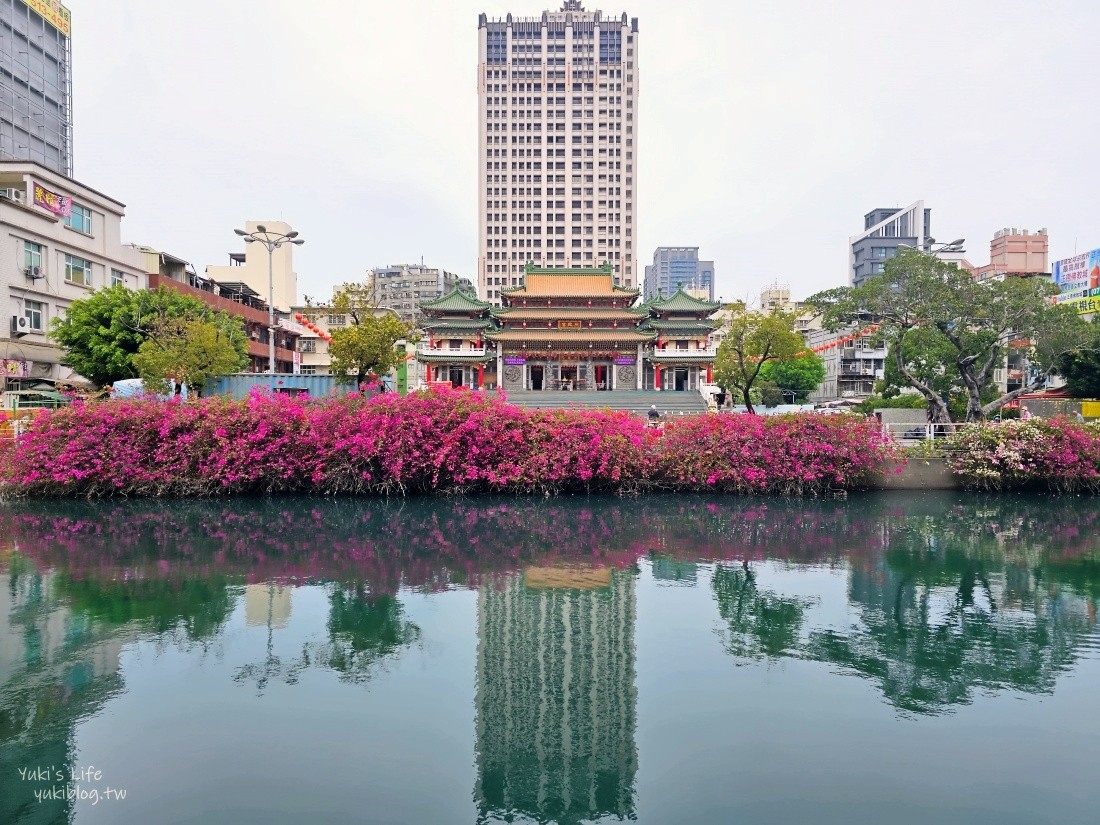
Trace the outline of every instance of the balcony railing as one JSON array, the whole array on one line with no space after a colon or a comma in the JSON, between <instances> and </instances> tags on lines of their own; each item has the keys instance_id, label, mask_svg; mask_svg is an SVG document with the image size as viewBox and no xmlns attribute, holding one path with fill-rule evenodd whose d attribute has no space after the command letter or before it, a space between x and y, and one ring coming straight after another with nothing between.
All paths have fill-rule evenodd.
<instances>
[{"instance_id":1,"label":"balcony railing","mask_svg":"<svg viewBox=\"0 0 1100 825\"><path fill-rule=\"evenodd\" d=\"M440 355L456 355L473 357L486 355L486 349L484 346L480 347L466 346L455 347L447 346L436 346L432 347L422 343L417 346L417 354Z\"/></svg>"},{"instance_id":2,"label":"balcony railing","mask_svg":"<svg viewBox=\"0 0 1100 825\"><path fill-rule=\"evenodd\" d=\"M652 357L656 360L671 360L689 358L703 360L714 360L717 356L717 348L695 349L658 349L656 348L652 350Z\"/></svg>"}]
</instances>

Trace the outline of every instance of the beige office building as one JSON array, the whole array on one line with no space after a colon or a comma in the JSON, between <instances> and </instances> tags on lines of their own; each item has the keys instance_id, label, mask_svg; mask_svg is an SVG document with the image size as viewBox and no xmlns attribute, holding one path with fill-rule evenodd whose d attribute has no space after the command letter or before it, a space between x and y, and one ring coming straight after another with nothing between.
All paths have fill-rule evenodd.
<instances>
[{"instance_id":1,"label":"beige office building","mask_svg":"<svg viewBox=\"0 0 1100 825\"><path fill-rule=\"evenodd\" d=\"M294 244L287 243L277 248L269 255L268 249L261 243L243 244L245 251L229 253L230 265L208 265L205 270L206 278L219 283L241 283L250 289L266 303L271 292L271 302L278 312L285 312L298 303L297 292L297 274L294 270L293 257ZM261 232L261 226L274 235L287 235L292 229L288 223L276 220L262 221L249 220L245 222L244 229L249 233Z\"/></svg>"},{"instance_id":2,"label":"beige office building","mask_svg":"<svg viewBox=\"0 0 1100 825\"><path fill-rule=\"evenodd\" d=\"M630 288L636 285L637 182L638 20L627 16L605 17L601 11L586 11L579 0L566 0L561 9L532 17L479 18L479 188L479 246L478 287L481 298L499 304L501 289L520 287L526 262L542 267L595 267L607 262L612 263L617 284Z\"/></svg>"}]
</instances>

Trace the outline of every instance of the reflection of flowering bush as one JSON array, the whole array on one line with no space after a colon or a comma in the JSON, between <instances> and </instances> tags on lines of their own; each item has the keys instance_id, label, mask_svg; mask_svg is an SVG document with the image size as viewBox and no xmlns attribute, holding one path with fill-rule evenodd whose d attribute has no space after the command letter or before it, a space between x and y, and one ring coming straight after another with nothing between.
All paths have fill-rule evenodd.
<instances>
[{"instance_id":1,"label":"reflection of flowering bush","mask_svg":"<svg viewBox=\"0 0 1100 825\"><path fill-rule=\"evenodd\" d=\"M971 425L961 429L948 443L951 450L948 461L952 471L970 486L985 489L1007 489L1026 486L1043 487L1057 491L1100 491L1100 431L1093 425L1080 425L1064 419L1042 420L1031 419L990 424Z\"/></svg>"},{"instance_id":2,"label":"reflection of flowering bush","mask_svg":"<svg viewBox=\"0 0 1100 825\"><path fill-rule=\"evenodd\" d=\"M643 420L626 413L597 410L528 411L509 405L499 396L461 391L440 391L400 397L392 393L369 399L356 395L323 402L256 394L241 403L217 397L192 403L122 400L64 408L37 419L0 467L0 480L10 493L41 496L182 496L299 491L330 493L504 493L621 492L652 488L747 493L801 494L858 484L890 451L873 424L849 417L797 416L765 419L743 416L702 416L673 421L662 434L646 428Z\"/></svg>"}]
</instances>

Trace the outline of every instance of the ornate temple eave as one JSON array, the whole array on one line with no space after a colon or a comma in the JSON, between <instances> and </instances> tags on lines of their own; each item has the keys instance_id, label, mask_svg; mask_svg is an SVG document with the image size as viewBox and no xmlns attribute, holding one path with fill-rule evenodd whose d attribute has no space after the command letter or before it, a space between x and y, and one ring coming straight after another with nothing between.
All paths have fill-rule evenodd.
<instances>
[{"instance_id":1,"label":"ornate temple eave","mask_svg":"<svg viewBox=\"0 0 1100 825\"><path fill-rule=\"evenodd\" d=\"M505 343L528 342L532 341L574 343L605 342L618 342L626 344L648 343L654 340L656 333L631 329L617 329L595 328L576 330L568 330L528 327L529 328L494 330L485 334L489 340Z\"/></svg>"}]
</instances>

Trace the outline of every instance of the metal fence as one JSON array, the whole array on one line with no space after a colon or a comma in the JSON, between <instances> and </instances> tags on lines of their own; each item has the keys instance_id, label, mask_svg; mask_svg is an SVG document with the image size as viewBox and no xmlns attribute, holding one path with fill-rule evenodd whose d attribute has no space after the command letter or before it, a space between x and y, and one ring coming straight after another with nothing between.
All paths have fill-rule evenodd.
<instances>
[{"instance_id":1,"label":"metal fence","mask_svg":"<svg viewBox=\"0 0 1100 825\"><path fill-rule=\"evenodd\" d=\"M936 423L917 424L909 423L884 423L882 426L883 432L897 442L904 444L908 443L912 444L924 441L932 441L945 438L953 434L966 425L961 423L940 424Z\"/></svg>"}]
</instances>

